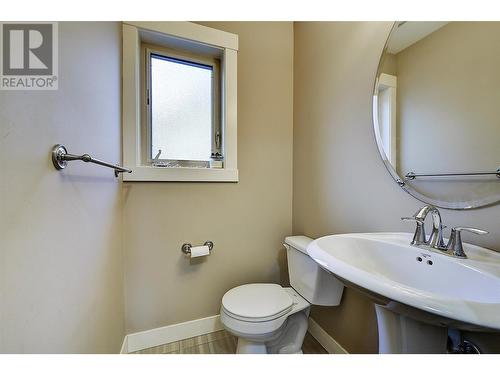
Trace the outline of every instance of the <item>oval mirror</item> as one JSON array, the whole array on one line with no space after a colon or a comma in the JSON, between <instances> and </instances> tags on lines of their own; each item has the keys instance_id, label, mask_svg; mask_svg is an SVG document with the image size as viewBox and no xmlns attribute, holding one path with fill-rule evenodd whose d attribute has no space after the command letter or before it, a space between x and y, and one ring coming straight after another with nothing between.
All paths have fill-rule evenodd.
<instances>
[{"instance_id":1,"label":"oval mirror","mask_svg":"<svg viewBox=\"0 0 500 375\"><path fill-rule=\"evenodd\" d=\"M498 203L500 197L500 22L409 22L396 22L390 34L380 61L374 87L373 106L373 119L375 135L379 150L388 170L402 188L421 201L445 208L467 209Z\"/></svg>"}]
</instances>

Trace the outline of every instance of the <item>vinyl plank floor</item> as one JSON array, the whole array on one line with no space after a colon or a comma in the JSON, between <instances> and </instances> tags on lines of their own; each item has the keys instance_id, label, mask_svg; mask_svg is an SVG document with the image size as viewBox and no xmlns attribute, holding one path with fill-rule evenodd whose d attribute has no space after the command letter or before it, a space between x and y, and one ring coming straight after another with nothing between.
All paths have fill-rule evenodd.
<instances>
[{"instance_id":1,"label":"vinyl plank floor","mask_svg":"<svg viewBox=\"0 0 500 375\"><path fill-rule=\"evenodd\" d=\"M236 354L237 338L230 334L224 330L220 330L209 334L198 336L179 341L137 351L130 354ZM302 349L304 354L327 354L326 350L308 332L305 337Z\"/></svg>"},{"instance_id":2,"label":"vinyl plank floor","mask_svg":"<svg viewBox=\"0 0 500 375\"><path fill-rule=\"evenodd\" d=\"M304 354L329 354L314 337L308 332L307 332L302 346L302 350Z\"/></svg>"}]
</instances>

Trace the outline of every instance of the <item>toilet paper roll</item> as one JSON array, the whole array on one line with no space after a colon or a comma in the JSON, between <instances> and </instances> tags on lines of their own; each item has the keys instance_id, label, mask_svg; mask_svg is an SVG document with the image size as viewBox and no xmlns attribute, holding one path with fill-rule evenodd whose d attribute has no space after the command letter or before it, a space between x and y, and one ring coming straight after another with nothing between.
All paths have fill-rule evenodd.
<instances>
[{"instance_id":1,"label":"toilet paper roll","mask_svg":"<svg viewBox=\"0 0 500 375\"><path fill-rule=\"evenodd\" d=\"M194 246L196 247L191 247L190 252L191 250L191 258L201 257L202 256L206 256L210 254L210 251L208 246Z\"/></svg>"}]
</instances>

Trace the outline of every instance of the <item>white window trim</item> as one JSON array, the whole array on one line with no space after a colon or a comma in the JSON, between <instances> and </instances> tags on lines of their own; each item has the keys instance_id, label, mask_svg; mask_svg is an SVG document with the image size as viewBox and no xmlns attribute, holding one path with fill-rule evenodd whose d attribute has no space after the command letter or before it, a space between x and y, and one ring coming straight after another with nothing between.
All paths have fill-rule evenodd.
<instances>
[{"instance_id":1,"label":"white window trim","mask_svg":"<svg viewBox=\"0 0 500 375\"><path fill-rule=\"evenodd\" d=\"M233 34L188 22L126 22L122 24L123 34L122 90L123 142L123 164L130 168L134 171L129 174L122 174L124 181L175 181L218 182L238 182L237 155L237 62L238 36ZM175 38L204 44L221 50L222 102L221 116L223 133L224 163L224 168L197 168L177 167L169 168L144 165L141 159L141 67L140 60L141 34L150 32L155 33L157 37Z\"/></svg>"}]
</instances>

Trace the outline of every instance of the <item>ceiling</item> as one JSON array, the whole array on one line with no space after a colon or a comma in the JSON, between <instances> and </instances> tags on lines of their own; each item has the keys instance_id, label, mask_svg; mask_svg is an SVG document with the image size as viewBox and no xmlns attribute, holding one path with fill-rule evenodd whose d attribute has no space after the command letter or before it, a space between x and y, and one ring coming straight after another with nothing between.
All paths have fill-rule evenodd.
<instances>
[{"instance_id":1,"label":"ceiling","mask_svg":"<svg viewBox=\"0 0 500 375\"><path fill-rule=\"evenodd\" d=\"M438 22L416 21L407 21L405 22L398 22L397 29L392 34L388 46L388 52L392 54L396 54L410 46L449 23L450 22Z\"/></svg>"}]
</instances>

